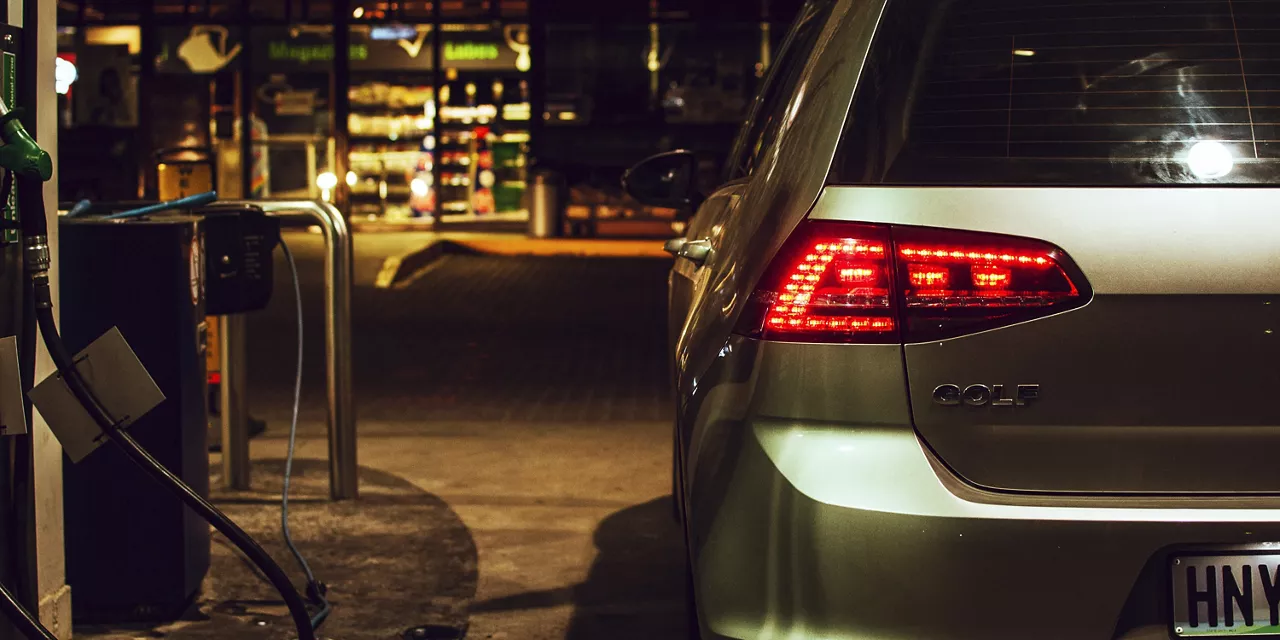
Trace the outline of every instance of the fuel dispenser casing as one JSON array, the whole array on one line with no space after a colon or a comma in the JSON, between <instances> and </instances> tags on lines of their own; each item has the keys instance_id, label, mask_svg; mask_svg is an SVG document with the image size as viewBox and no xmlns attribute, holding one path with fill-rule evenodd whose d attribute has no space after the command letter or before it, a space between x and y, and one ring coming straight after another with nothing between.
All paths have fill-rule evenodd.
<instances>
[{"instance_id":1,"label":"fuel dispenser casing","mask_svg":"<svg viewBox=\"0 0 1280 640\"><path fill-rule=\"evenodd\" d=\"M187 216L113 222L96 217L60 220L60 286L62 335L73 353L83 348L113 326L118 327L167 399L128 428L131 434L163 464L203 495L209 495L209 463L206 449L205 290L202 218ZM210 563L210 527L128 461L123 453L110 445L101 447L78 464L64 463L67 575L73 594L73 614L77 623L103 623L173 619L180 615L197 593Z\"/></svg>"}]
</instances>

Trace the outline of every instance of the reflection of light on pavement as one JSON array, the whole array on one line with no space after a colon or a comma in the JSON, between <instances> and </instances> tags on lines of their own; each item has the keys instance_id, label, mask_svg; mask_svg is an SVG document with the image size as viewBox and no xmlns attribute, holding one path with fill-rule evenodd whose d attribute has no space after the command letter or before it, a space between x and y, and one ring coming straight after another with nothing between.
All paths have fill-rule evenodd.
<instances>
[{"instance_id":1,"label":"reflection of light on pavement","mask_svg":"<svg viewBox=\"0 0 1280 640\"><path fill-rule=\"evenodd\" d=\"M1230 150L1220 142L1216 141L1206 140L1198 142L1191 147L1187 157L1187 164L1193 174L1199 178L1219 178L1229 174L1235 164Z\"/></svg>"}]
</instances>

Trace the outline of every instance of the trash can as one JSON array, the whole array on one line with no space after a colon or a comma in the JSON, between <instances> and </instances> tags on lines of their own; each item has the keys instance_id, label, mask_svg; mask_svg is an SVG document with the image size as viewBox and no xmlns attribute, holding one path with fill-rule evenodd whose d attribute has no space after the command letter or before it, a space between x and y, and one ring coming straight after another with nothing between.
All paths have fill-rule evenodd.
<instances>
[{"instance_id":1,"label":"trash can","mask_svg":"<svg viewBox=\"0 0 1280 640\"><path fill-rule=\"evenodd\" d=\"M535 238L547 238L561 236L562 227L565 190L563 178L556 172L548 169L541 169L533 172L532 179L530 204L529 235Z\"/></svg>"}]
</instances>

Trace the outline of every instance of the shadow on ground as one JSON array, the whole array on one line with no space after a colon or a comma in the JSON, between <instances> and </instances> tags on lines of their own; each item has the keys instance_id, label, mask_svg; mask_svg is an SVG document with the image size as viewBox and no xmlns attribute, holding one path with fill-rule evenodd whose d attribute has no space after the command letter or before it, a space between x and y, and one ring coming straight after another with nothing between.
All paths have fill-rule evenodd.
<instances>
[{"instance_id":1,"label":"shadow on ground","mask_svg":"<svg viewBox=\"0 0 1280 640\"><path fill-rule=\"evenodd\" d=\"M687 636L687 615L684 601L685 552L678 525L672 519L671 499L667 497L634 506L612 514L600 523L593 536L597 553L585 582L566 588L524 593L477 603L471 607L472 613L513 611L573 604L574 610L565 640L651 640L655 638L678 640Z\"/></svg>"},{"instance_id":2,"label":"shadow on ground","mask_svg":"<svg viewBox=\"0 0 1280 640\"><path fill-rule=\"evenodd\" d=\"M329 599L335 608L319 635L342 640L399 638L405 629L421 625L465 625L468 605L475 596L478 575L476 547L468 530L445 502L396 476L367 468L360 469L361 498L357 501L329 502L327 463L319 460L296 460L290 505L290 522L294 540L320 579L329 585ZM280 598L226 539L214 533L211 567L198 600L182 621L150 627L76 629L76 638L114 639L135 638L282 640L296 637ZM279 495L284 464L282 460L261 460L253 462L252 492L214 492L213 501L262 545L303 590L302 574L280 537ZM215 475L212 486L220 486L221 479Z\"/></svg>"}]
</instances>

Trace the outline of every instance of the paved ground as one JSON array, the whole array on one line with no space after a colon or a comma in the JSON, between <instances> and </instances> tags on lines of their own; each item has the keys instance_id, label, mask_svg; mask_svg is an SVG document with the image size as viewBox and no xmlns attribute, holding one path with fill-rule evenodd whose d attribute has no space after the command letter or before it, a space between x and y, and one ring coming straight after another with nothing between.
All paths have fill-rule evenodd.
<instances>
[{"instance_id":1,"label":"paved ground","mask_svg":"<svg viewBox=\"0 0 1280 640\"><path fill-rule=\"evenodd\" d=\"M446 256L404 289L373 288L381 257L413 243L357 235L354 350L364 500L343 506L326 503L324 412L318 236L289 235L302 267L307 342L295 535L320 575L328 580L337 606L324 635L333 638L394 638L405 628L426 623L470 624L469 638L548 639L681 638L684 624L682 548L677 527L669 519L669 395L663 358L666 263L653 259ZM219 496L229 513L260 538L291 572L294 568L278 542L278 488L292 378L293 304L282 264L273 306L249 320L254 414L269 421L268 432L252 442L256 493ZM174 625L146 632L176 638L237 637L286 638L289 634L271 597L222 541L214 546L215 560L200 612ZM97 637L138 637L137 630L122 634L96 630Z\"/></svg>"}]
</instances>

